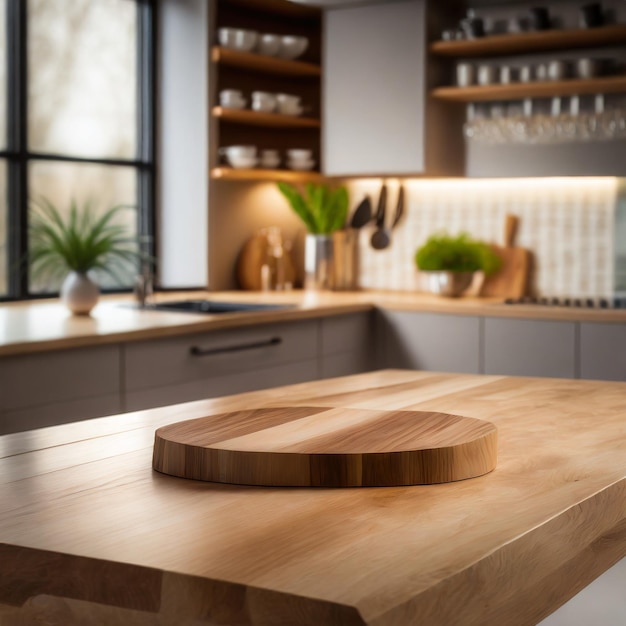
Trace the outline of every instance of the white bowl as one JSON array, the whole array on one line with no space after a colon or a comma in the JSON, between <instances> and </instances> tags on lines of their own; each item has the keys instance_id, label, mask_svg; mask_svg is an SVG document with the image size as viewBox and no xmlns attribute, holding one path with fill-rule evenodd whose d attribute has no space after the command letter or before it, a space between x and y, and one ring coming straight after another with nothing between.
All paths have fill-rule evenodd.
<instances>
[{"instance_id":1,"label":"white bowl","mask_svg":"<svg viewBox=\"0 0 626 626\"><path fill-rule=\"evenodd\" d=\"M257 51L261 54L271 56L277 56L281 46L281 36L274 34L260 34L257 45Z\"/></svg>"},{"instance_id":2,"label":"white bowl","mask_svg":"<svg viewBox=\"0 0 626 626\"><path fill-rule=\"evenodd\" d=\"M284 104L295 106L300 104L301 100L300 96L293 95L289 94L280 93L276 94L276 99L279 103Z\"/></svg>"},{"instance_id":3,"label":"white bowl","mask_svg":"<svg viewBox=\"0 0 626 626\"><path fill-rule=\"evenodd\" d=\"M278 56L285 59L295 59L302 55L307 49L309 42L308 38L299 36L286 35L281 37L280 48L278 52Z\"/></svg>"},{"instance_id":4,"label":"white bowl","mask_svg":"<svg viewBox=\"0 0 626 626\"><path fill-rule=\"evenodd\" d=\"M243 51L251 51L257 43L258 37L258 32L248 30L232 28L220 28L218 31L218 38L221 45L227 48Z\"/></svg>"},{"instance_id":5,"label":"white bowl","mask_svg":"<svg viewBox=\"0 0 626 626\"><path fill-rule=\"evenodd\" d=\"M232 146L223 147L219 149L219 153L226 156L226 158L230 161L231 158L256 158L257 150L256 146L236 145Z\"/></svg>"},{"instance_id":6,"label":"white bowl","mask_svg":"<svg viewBox=\"0 0 626 626\"><path fill-rule=\"evenodd\" d=\"M290 161L307 161L312 159L312 150L306 149L288 149L286 153Z\"/></svg>"},{"instance_id":7,"label":"white bowl","mask_svg":"<svg viewBox=\"0 0 626 626\"><path fill-rule=\"evenodd\" d=\"M297 116L301 115L303 112L303 107L296 105L287 105L279 103L278 108L278 112L284 115Z\"/></svg>"},{"instance_id":8,"label":"white bowl","mask_svg":"<svg viewBox=\"0 0 626 626\"><path fill-rule=\"evenodd\" d=\"M227 160L232 167L236 169L246 169L255 168L258 163L258 157L228 156L227 155Z\"/></svg>"},{"instance_id":9,"label":"white bowl","mask_svg":"<svg viewBox=\"0 0 626 626\"><path fill-rule=\"evenodd\" d=\"M315 160L311 159L307 160L297 160L289 159L286 164L289 169L294 170L303 171L307 171L312 170L315 164Z\"/></svg>"},{"instance_id":10,"label":"white bowl","mask_svg":"<svg viewBox=\"0 0 626 626\"><path fill-rule=\"evenodd\" d=\"M257 100L253 100L251 107L254 111L261 112L268 112L268 113L276 111L276 104L267 101Z\"/></svg>"},{"instance_id":11,"label":"white bowl","mask_svg":"<svg viewBox=\"0 0 626 626\"><path fill-rule=\"evenodd\" d=\"M272 112L276 110L277 100L274 93L256 91L252 93L252 109L256 111L267 112Z\"/></svg>"}]
</instances>

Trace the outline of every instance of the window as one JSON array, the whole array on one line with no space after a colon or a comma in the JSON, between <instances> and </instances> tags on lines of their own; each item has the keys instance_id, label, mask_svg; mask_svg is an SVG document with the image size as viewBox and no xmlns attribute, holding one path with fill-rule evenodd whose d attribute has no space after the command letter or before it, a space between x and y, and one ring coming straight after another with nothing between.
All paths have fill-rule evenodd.
<instances>
[{"instance_id":1,"label":"window","mask_svg":"<svg viewBox=\"0 0 626 626\"><path fill-rule=\"evenodd\" d=\"M0 299L19 299L57 292L59 285L38 285L32 282L23 262L28 248L28 215L30 203L44 197L64 211L73 199L80 204L90 201L95 210L103 211L116 204L133 205L137 210L126 213L131 232L150 242L147 251L153 253L154 184L153 115L154 55L152 47L154 28L154 0L0 0ZM101 283L103 287L116 290L129 288L132 280L129 276L127 284Z\"/></svg>"}]
</instances>

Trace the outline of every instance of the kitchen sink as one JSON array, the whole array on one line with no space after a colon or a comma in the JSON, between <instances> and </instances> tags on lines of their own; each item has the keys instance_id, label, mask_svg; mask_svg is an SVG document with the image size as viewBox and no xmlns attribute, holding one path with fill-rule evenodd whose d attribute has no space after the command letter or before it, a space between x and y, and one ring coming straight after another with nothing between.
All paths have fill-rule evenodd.
<instances>
[{"instance_id":1,"label":"kitchen sink","mask_svg":"<svg viewBox=\"0 0 626 626\"><path fill-rule=\"evenodd\" d=\"M250 303L218 301L203 299L193 299L191 300L170 301L152 304L147 304L144 308L147 310L214 314L275 310L291 308L295 305Z\"/></svg>"}]
</instances>

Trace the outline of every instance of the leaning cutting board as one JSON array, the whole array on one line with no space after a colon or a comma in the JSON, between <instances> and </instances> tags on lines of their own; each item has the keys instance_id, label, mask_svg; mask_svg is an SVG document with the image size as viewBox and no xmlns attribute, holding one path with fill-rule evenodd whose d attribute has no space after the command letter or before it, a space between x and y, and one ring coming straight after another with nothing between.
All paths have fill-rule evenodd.
<instances>
[{"instance_id":1,"label":"leaning cutting board","mask_svg":"<svg viewBox=\"0 0 626 626\"><path fill-rule=\"evenodd\" d=\"M444 483L480 476L495 469L497 453L497 429L491 422L445 413L401 410L395 411L379 411L351 408L287 406L274 408L260 408L221 414L176 423L158 429L155 435L153 468L160 472L183 478L225 483L272 486L329 487L387 486Z\"/></svg>"},{"instance_id":2,"label":"leaning cutting board","mask_svg":"<svg viewBox=\"0 0 626 626\"><path fill-rule=\"evenodd\" d=\"M519 298L524 297L528 291L531 262L530 250L515 246L515 242L519 221L516 215L508 214L505 221L505 243L504 247L496 245L492 246L494 250L500 257L502 261L502 266L496 273L486 276L480 291L480 295L488 297Z\"/></svg>"},{"instance_id":3,"label":"leaning cutting board","mask_svg":"<svg viewBox=\"0 0 626 626\"><path fill-rule=\"evenodd\" d=\"M236 274L239 287L246 290L261 290L263 286L262 283L262 273L261 269L264 264L268 263L268 244L266 236L262 232L258 232L250 237L244 244L238 256L236 266ZM291 255L289 251L285 249L283 253L285 265L285 281L295 285L296 279L296 272L294 263Z\"/></svg>"}]
</instances>

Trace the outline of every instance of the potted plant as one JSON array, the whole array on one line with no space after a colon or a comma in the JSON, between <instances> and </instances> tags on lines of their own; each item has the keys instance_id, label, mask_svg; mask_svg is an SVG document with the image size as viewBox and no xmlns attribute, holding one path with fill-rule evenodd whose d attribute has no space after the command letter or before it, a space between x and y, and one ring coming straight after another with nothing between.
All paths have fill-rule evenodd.
<instances>
[{"instance_id":1,"label":"potted plant","mask_svg":"<svg viewBox=\"0 0 626 626\"><path fill-rule=\"evenodd\" d=\"M81 207L72 199L66 218L49 200L44 198L31 204L29 231L29 249L28 258L33 279L45 281L62 281L60 292L61 299L74 314L88 314L98 301L99 287L93 280L93 272L103 272L119 282L136 267L136 263L142 256L136 239L127 232L127 227L114 221L119 213L132 207L118 205L110 208L100 215L95 214L90 202Z\"/></svg>"},{"instance_id":2,"label":"potted plant","mask_svg":"<svg viewBox=\"0 0 626 626\"><path fill-rule=\"evenodd\" d=\"M470 286L475 272L481 271L485 274L492 274L501 267L501 259L488 244L472 239L468 234L464 233L454 236L443 233L432 235L424 244L417 249L415 256L415 262L419 270L427 274L429 290L434 293L449 296L458 296Z\"/></svg>"},{"instance_id":3,"label":"potted plant","mask_svg":"<svg viewBox=\"0 0 626 626\"><path fill-rule=\"evenodd\" d=\"M307 231L305 239L305 287L311 289L321 289L333 287L333 234L345 227L348 211L349 198L347 189L344 185L332 190L328 185L322 184L307 183L303 193L294 186L288 183L278 182L278 188L294 211L303 222Z\"/></svg>"}]
</instances>

